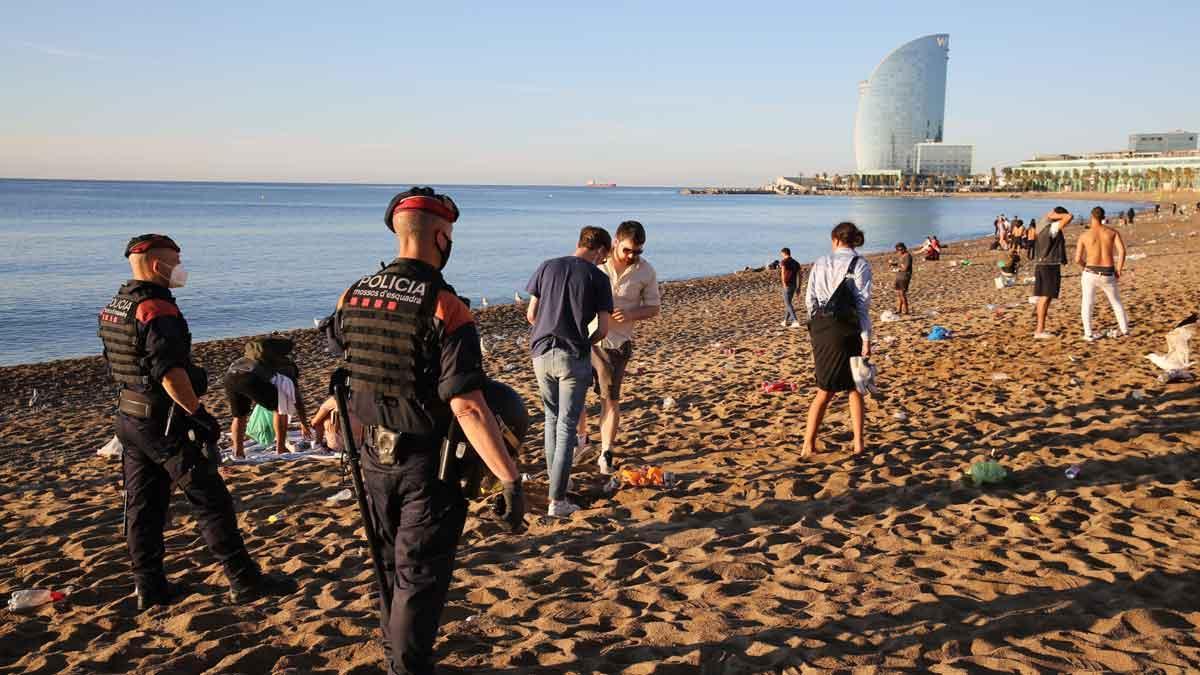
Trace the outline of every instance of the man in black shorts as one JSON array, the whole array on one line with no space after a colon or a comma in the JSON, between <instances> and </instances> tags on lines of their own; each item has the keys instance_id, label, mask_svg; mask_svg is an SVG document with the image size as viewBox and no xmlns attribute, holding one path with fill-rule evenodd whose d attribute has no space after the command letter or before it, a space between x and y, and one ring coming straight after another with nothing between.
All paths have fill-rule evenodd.
<instances>
[{"instance_id":1,"label":"man in black shorts","mask_svg":"<svg viewBox=\"0 0 1200 675\"><path fill-rule=\"evenodd\" d=\"M291 415L298 418L304 438L308 439L312 436L298 382L298 367L292 358L274 355L275 350L291 351L291 341L281 337L255 338L247 344L246 355L230 364L224 378L224 385L232 417L231 434L234 457L245 458L244 444L247 421L255 403L274 413L273 422L277 454L287 453L287 431ZM281 407L280 389L291 394L285 396Z\"/></svg>"},{"instance_id":2,"label":"man in black shorts","mask_svg":"<svg viewBox=\"0 0 1200 675\"><path fill-rule=\"evenodd\" d=\"M911 314L907 295L913 274L913 265L912 254L908 250L906 244L900 242L895 245L896 258L892 261L892 267L896 274L894 283L897 299L897 306L896 313L902 315Z\"/></svg>"},{"instance_id":3,"label":"man in black shorts","mask_svg":"<svg viewBox=\"0 0 1200 675\"><path fill-rule=\"evenodd\" d=\"M1059 206L1045 216L1046 224L1038 234L1035 244L1034 258L1035 272L1035 284L1034 295L1038 298L1037 307L1037 326L1033 338L1042 339L1054 338L1053 334L1046 332L1045 325L1050 303L1059 297L1061 285L1061 266L1067 262L1065 237L1062 230L1071 222L1073 217L1064 207Z\"/></svg>"}]
</instances>

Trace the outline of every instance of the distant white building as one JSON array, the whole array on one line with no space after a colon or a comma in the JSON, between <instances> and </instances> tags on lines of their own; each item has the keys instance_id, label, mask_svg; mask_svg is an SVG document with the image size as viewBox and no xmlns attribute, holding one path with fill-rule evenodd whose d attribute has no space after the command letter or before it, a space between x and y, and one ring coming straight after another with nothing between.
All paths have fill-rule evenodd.
<instances>
[{"instance_id":1,"label":"distant white building","mask_svg":"<svg viewBox=\"0 0 1200 675\"><path fill-rule=\"evenodd\" d=\"M786 176L779 176L775 181L771 187L777 192L792 194L798 193L803 194L816 189L820 186L821 181L814 177Z\"/></svg>"},{"instance_id":2,"label":"distant white building","mask_svg":"<svg viewBox=\"0 0 1200 675\"><path fill-rule=\"evenodd\" d=\"M1128 148L1129 152L1171 152L1197 150L1197 132L1177 130L1173 132L1130 134Z\"/></svg>"},{"instance_id":3,"label":"distant white building","mask_svg":"<svg viewBox=\"0 0 1200 675\"><path fill-rule=\"evenodd\" d=\"M972 176L973 156L974 145L968 145L925 142L916 144L915 174L929 176Z\"/></svg>"}]
</instances>

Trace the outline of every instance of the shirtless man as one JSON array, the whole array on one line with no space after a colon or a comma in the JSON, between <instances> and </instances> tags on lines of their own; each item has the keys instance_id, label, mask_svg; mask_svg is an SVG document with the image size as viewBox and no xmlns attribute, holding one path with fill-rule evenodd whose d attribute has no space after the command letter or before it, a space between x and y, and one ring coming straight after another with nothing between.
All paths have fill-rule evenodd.
<instances>
[{"instance_id":1,"label":"shirtless man","mask_svg":"<svg viewBox=\"0 0 1200 675\"><path fill-rule=\"evenodd\" d=\"M1085 268L1081 275L1082 296L1081 307L1084 340L1091 341L1095 339L1091 331L1091 316L1097 287L1103 291L1108 299L1123 335L1128 335L1129 331L1127 317L1119 296L1118 281L1123 271L1126 254L1125 245L1118 231L1103 224L1105 210L1098 206L1092 209L1089 229L1078 240L1075 257L1075 262Z\"/></svg>"}]
</instances>

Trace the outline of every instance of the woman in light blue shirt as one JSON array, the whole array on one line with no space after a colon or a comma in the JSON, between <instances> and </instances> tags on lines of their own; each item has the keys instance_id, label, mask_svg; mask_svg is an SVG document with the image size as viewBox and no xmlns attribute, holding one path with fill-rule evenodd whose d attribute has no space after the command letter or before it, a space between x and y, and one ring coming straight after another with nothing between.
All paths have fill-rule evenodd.
<instances>
[{"instance_id":1,"label":"woman in light blue shirt","mask_svg":"<svg viewBox=\"0 0 1200 675\"><path fill-rule=\"evenodd\" d=\"M864 244L865 236L854 223L842 222L831 233L832 253L816 260L811 269L805 295L814 361L814 371L817 389L809 410L804 443L801 456L806 457L815 450L816 436L830 401L836 392L848 391L855 452L863 451L864 403L863 396L855 387L849 360L854 356L870 357L871 322L868 311L872 284L872 273L869 263L855 251Z\"/></svg>"}]
</instances>

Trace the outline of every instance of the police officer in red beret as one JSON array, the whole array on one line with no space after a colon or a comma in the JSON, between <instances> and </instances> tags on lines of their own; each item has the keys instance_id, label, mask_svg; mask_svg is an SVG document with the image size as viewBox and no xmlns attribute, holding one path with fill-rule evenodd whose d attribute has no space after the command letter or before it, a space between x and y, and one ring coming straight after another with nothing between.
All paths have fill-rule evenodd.
<instances>
[{"instance_id":1,"label":"police officer in red beret","mask_svg":"<svg viewBox=\"0 0 1200 675\"><path fill-rule=\"evenodd\" d=\"M380 544L390 610L381 620L390 673L433 673L433 648L450 581L457 546L468 510L459 480L439 477L439 451L454 421L490 471L503 482L497 513L515 531L522 529L525 508L518 469L504 444L498 424L484 397L485 380L479 336L471 312L440 274L450 257L454 225L460 213L452 199L429 188L413 188L394 197L385 213L385 223L395 234L399 256L388 265L353 284L341 297L332 325L334 341L344 350L349 374L349 410L356 423L364 425L363 479L370 503L372 527Z\"/></svg>"},{"instance_id":2,"label":"police officer in red beret","mask_svg":"<svg viewBox=\"0 0 1200 675\"><path fill-rule=\"evenodd\" d=\"M116 433L123 446L126 536L132 562L139 610L170 603L175 595L168 586L164 569L163 533L171 491L178 485L192 506L201 536L222 565L230 583L232 600L239 603L296 589L290 579L262 573L248 553L238 529L232 499L218 471L220 460L216 447L220 434L218 423L199 401L208 386L208 372L192 363L190 330L169 288L183 287L187 279L177 243L162 234L147 234L131 239L125 250L133 276L99 314L99 334L111 376L119 387Z\"/></svg>"}]
</instances>

